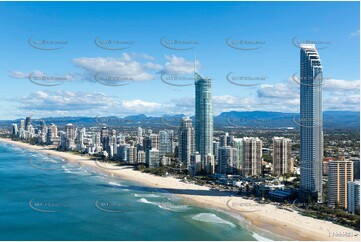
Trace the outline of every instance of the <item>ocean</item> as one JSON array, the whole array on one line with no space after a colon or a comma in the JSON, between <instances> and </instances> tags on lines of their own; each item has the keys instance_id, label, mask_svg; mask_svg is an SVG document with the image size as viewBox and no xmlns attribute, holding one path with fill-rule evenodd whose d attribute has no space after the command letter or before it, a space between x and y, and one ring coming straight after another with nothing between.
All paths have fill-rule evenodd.
<instances>
[{"instance_id":1,"label":"ocean","mask_svg":"<svg viewBox=\"0 0 361 242\"><path fill-rule=\"evenodd\" d=\"M205 209L187 204L180 198L164 190L149 188L140 184L102 173L90 167L81 166L74 163L69 163L62 159L31 151L0 142L0 240L239 240L243 241L266 240L266 235L253 231L246 221L240 221L224 213L215 210Z\"/></svg>"}]
</instances>

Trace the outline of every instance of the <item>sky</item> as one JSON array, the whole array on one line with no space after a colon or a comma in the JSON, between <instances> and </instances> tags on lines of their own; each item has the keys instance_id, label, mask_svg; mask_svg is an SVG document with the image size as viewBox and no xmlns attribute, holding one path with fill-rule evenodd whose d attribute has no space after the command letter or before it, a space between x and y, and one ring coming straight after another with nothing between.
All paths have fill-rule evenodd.
<instances>
[{"instance_id":1,"label":"sky","mask_svg":"<svg viewBox=\"0 0 361 242\"><path fill-rule=\"evenodd\" d=\"M160 116L166 114L178 114L193 115L195 89L192 79L195 68L202 76L212 78L212 88L214 115L228 111L254 111L299 112L299 64L301 43L314 43L318 49L324 71L323 110L339 110L360 111L360 20L359 2L0 2L0 119L15 119L32 115L36 117L88 116L113 116L124 117L129 115L144 114L148 116Z\"/></svg>"}]
</instances>

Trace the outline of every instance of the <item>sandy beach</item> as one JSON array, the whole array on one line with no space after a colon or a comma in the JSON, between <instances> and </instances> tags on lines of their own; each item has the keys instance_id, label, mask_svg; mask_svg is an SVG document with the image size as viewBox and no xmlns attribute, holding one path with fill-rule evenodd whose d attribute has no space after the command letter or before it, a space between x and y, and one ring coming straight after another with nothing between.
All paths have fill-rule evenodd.
<instances>
[{"instance_id":1,"label":"sandy beach","mask_svg":"<svg viewBox=\"0 0 361 242\"><path fill-rule=\"evenodd\" d=\"M197 206L220 210L242 221L242 218L253 228L260 230L268 231L274 234L284 237L285 240L296 240L311 241L319 240L328 241L345 240L360 241L359 232L358 231L325 221L303 216L294 211L292 212L278 208L274 205L268 204L259 204L253 200L249 200L234 196L229 193L210 190L208 187L187 183L173 177L161 177L132 170L130 167L115 167L113 164L96 162L89 159L85 156L51 150L46 147L32 145L0 138L0 142L11 144L31 150L58 157L65 159L70 162L76 162L83 166L89 166L108 174L112 174L124 179L138 182L146 186L165 189L169 192L184 198L185 203ZM348 233L354 236L346 237L337 237L333 236L336 232L343 233Z\"/></svg>"}]
</instances>

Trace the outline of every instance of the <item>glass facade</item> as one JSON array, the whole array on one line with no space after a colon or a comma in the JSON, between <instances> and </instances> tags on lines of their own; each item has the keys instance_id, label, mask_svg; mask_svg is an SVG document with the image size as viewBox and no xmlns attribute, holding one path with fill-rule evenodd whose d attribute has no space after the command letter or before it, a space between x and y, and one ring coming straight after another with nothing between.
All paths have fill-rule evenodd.
<instances>
[{"instance_id":1,"label":"glass facade","mask_svg":"<svg viewBox=\"0 0 361 242\"><path fill-rule=\"evenodd\" d=\"M301 176L301 187L302 191L309 192L315 196L319 202L323 202L322 193L322 170L323 148L323 128L322 105L322 94L323 70L318 52L314 44L302 44L300 52L300 117L300 154Z\"/></svg>"},{"instance_id":2,"label":"glass facade","mask_svg":"<svg viewBox=\"0 0 361 242\"><path fill-rule=\"evenodd\" d=\"M213 154L213 114L211 84L211 80L207 78L202 78L199 74L195 73L195 149L199 152L203 159L205 155Z\"/></svg>"}]
</instances>

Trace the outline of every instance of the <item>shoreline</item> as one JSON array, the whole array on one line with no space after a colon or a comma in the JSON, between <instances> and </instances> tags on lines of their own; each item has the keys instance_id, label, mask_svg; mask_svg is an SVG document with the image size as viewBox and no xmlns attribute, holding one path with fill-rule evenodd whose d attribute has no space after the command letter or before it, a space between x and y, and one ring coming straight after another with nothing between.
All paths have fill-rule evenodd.
<instances>
[{"instance_id":1,"label":"shoreline","mask_svg":"<svg viewBox=\"0 0 361 242\"><path fill-rule=\"evenodd\" d=\"M186 204L188 204L200 207L215 209L237 219L243 226L245 222L247 227L251 232L264 234L270 234L290 240L300 240L307 241L311 240L322 241L338 240L347 241L359 241L359 236L360 232L328 221L320 220L300 215L296 211L292 212L277 208L275 205L267 204L259 204L254 201L234 196L227 192L213 191L207 187L183 182L173 177L162 177L136 171L127 167L115 167L110 163L98 163L87 157L69 153L51 150L44 146L38 146L11 140L4 138L0 138L0 142L10 144L34 151L62 158L70 162L74 162L82 165L94 168L104 173L113 175L126 180L134 181L153 188L160 188L165 190L184 199ZM339 232L344 233L348 232L358 236L348 237L331 237L330 234Z\"/></svg>"}]
</instances>

